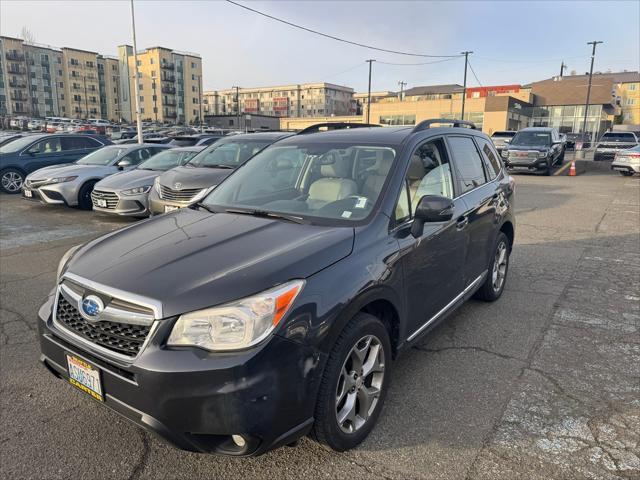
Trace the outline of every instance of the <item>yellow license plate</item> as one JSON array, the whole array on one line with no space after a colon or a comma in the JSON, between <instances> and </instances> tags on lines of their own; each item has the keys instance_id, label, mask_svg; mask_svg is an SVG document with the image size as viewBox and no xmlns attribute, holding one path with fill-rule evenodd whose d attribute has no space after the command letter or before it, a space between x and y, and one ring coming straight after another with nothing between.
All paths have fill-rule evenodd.
<instances>
[{"instance_id":1,"label":"yellow license plate","mask_svg":"<svg viewBox=\"0 0 640 480\"><path fill-rule=\"evenodd\" d=\"M67 355L67 360L69 376L69 382L77 388L90 395L97 400L104 401L101 382L100 371L99 370L83 360L71 355Z\"/></svg>"}]
</instances>

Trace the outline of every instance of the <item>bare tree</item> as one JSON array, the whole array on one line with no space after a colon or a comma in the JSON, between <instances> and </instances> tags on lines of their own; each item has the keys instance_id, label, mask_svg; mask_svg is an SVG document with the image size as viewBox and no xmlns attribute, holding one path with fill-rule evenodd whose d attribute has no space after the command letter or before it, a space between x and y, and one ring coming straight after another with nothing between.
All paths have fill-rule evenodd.
<instances>
[{"instance_id":1,"label":"bare tree","mask_svg":"<svg viewBox=\"0 0 640 480\"><path fill-rule=\"evenodd\" d=\"M30 43L35 43L35 38L32 32L25 26L23 26L20 33L20 36L25 42Z\"/></svg>"}]
</instances>

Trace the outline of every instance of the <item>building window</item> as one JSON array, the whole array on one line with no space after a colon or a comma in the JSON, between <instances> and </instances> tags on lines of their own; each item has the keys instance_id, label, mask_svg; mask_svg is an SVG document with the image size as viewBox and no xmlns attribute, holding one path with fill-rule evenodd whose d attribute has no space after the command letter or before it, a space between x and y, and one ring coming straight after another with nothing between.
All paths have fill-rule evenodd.
<instances>
[{"instance_id":1,"label":"building window","mask_svg":"<svg viewBox=\"0 0 640 480\"><path fill-rule=\"evenodd\" d=\"M195 62L191 62L191 68L194 69L196 68L196 64Z\"/></svg>"},{"instance_id":2,"label":"building window","mask_svg":"<svg viewBox=\"0 0 640 480\"><path fill-rule=\"evenodd\" d=\"M151 58L150 60L150 64L152 64L153 66L154 62L154 58Z\"/></svg>"},{"instance_id":3,"label":"building window","mask_svg":"<svg viewBox=\"0 0 640 480\"><path fill-rule=\"evenodd\" d=\"M636 89L636 85L638 84L634 83L632 83L628 85L627 90L631 91L635 91Z\"/></svg>"},{"instance_id":4,"label":"building window","mask_svg":"<svg viewBox=\"0 0 640 480\"><path fill-rule=\"evenodd\" d=\"M629 106L634 105L635 105L635 99L631 98L627 98L625 104Z\"/></svg>"},{"instance_id":5,"label":"building window","mask_svg":"<svg viewBox=\"0 0 640 480\"><path fill-rule=\"evenodd\" d=\"M144 109L142 106L140 109L140 113L143 114L145 113Z\"/></svg>"},{"instance_id":6,"label":"building window","mask_svg":"<svg viewBox=\"0 0 640 480\"><path fill-rule=\"evenodd\" d=\"M139 84L139 91L142 91L143 89L143 84Z\"/></svg>"},{"instance_id":7,"label":"building window","mask_svg":"<svg viewBox=\"0 0 640 480\"><path fill-rule=\"evenodd\" d=\"M142 61L141 60L137 60L137 65L139 68L142 64Z\"/></svg>"},{"instance_id":8,"label":"building window","mask_svg":"<svg viewBox=\"0 0 640 480\"><path fill-rule=\"evenodd\" d=\"M156 71L154 70L152 71L151 72L151 77L156 77Z\"/></svg>"}]
</instances>

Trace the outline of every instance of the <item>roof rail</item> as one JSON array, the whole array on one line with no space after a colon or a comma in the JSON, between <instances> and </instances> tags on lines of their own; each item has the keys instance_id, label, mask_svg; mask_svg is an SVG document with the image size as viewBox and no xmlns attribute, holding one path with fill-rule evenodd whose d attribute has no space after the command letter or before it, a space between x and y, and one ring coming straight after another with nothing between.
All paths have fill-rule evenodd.
<instances>
[{"instance_id":1,"label":"roof rail","mask_svg":"<svg viewBox=\"0 0 640 480\"><path fill-rule=\"evenodd\" d=\"M414 133L420 131L425 130L431 128L431 124L452 124L453 127L467 127L471 129L477 129L474 123L467 121L455 119L447 119L441 118L439 119L430 119L422 121L415 126L413 130Z\"/></svg>"},{"instance_id":2,"label":"roof rail","mask_svg":"<svg viewBox=\"0 0 640 480\"><path fill-rule=\"evenodd\" d=\"M359 128L378 127L382 126L375 124L360 123L338 122L327 122L325 123L320 123L312 125L299 131L297 135L303 134L314 133L319 132L321 128L326 128L327 131L333 130L344 129Z\"/></svg>"}]
</instances>

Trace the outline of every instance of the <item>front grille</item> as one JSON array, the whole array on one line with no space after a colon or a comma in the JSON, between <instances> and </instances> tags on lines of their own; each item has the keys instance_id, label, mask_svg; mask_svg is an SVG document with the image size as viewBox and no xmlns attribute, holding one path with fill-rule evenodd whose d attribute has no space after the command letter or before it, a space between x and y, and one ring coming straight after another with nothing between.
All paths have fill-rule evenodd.
<instances>
[{"instance_id":1,"label":"front grille","mask_svg":"<svg viewBox=\"0 0 640 480\"><path fill-rule=\"evenodd\" d=\"M521 151L519 152L515 151L511 151L513 152L509 152L509 158L518 159L523 159L527 158L529 159L534 158L538 158L538 151Z\"/></svg>"},{"instance_id":2,"label":"front grille","mask_svg":"<svg viewBox=\"0 0 640 480\"><path fill-rule=\"evenodd\" d=\"M110 209L115 209L119 201L117 194L113 192L102 191L93 189L91 196L92 200L94 206L100 208L105 208L104 206L99 206L96 199L101 199L106 200L107 204L106 208Z\"/></svg>"},{"instance_id":3,"label":"front grille","mask_svg":"<svg viewBox=\"0 0 640 480\"><path fill-rule=\"evenodd\" d=\"M47 183L47 179L27 179L25 183L26 187L37 187Z\"/></svg>"},{"instance_id":4,"label":"front grille","mask_svg":"<svg viewBox=\"0 0 640 480\"><path fill-rule=\"evenodd\" d=\"M63 296L59 295L56 313L56 321L62 324L65 328L95 344L122 355L133 357L137 355L150 331L151 326L132 325L106 321L91 323L84 319L76 308L67 301Z\"/></svg>"},{"instance_id":5,"label":"front grille","mask_svg":"<svg viewBox=\"0 0 640 480\"><path fill-rule=\"evenodd\" d=\"M173 201L188 202L199 193L203 189L184 189L178 190L172 189L163 185L160 185L160 198L167 200Z\"/></svg>"}]
</instances>

